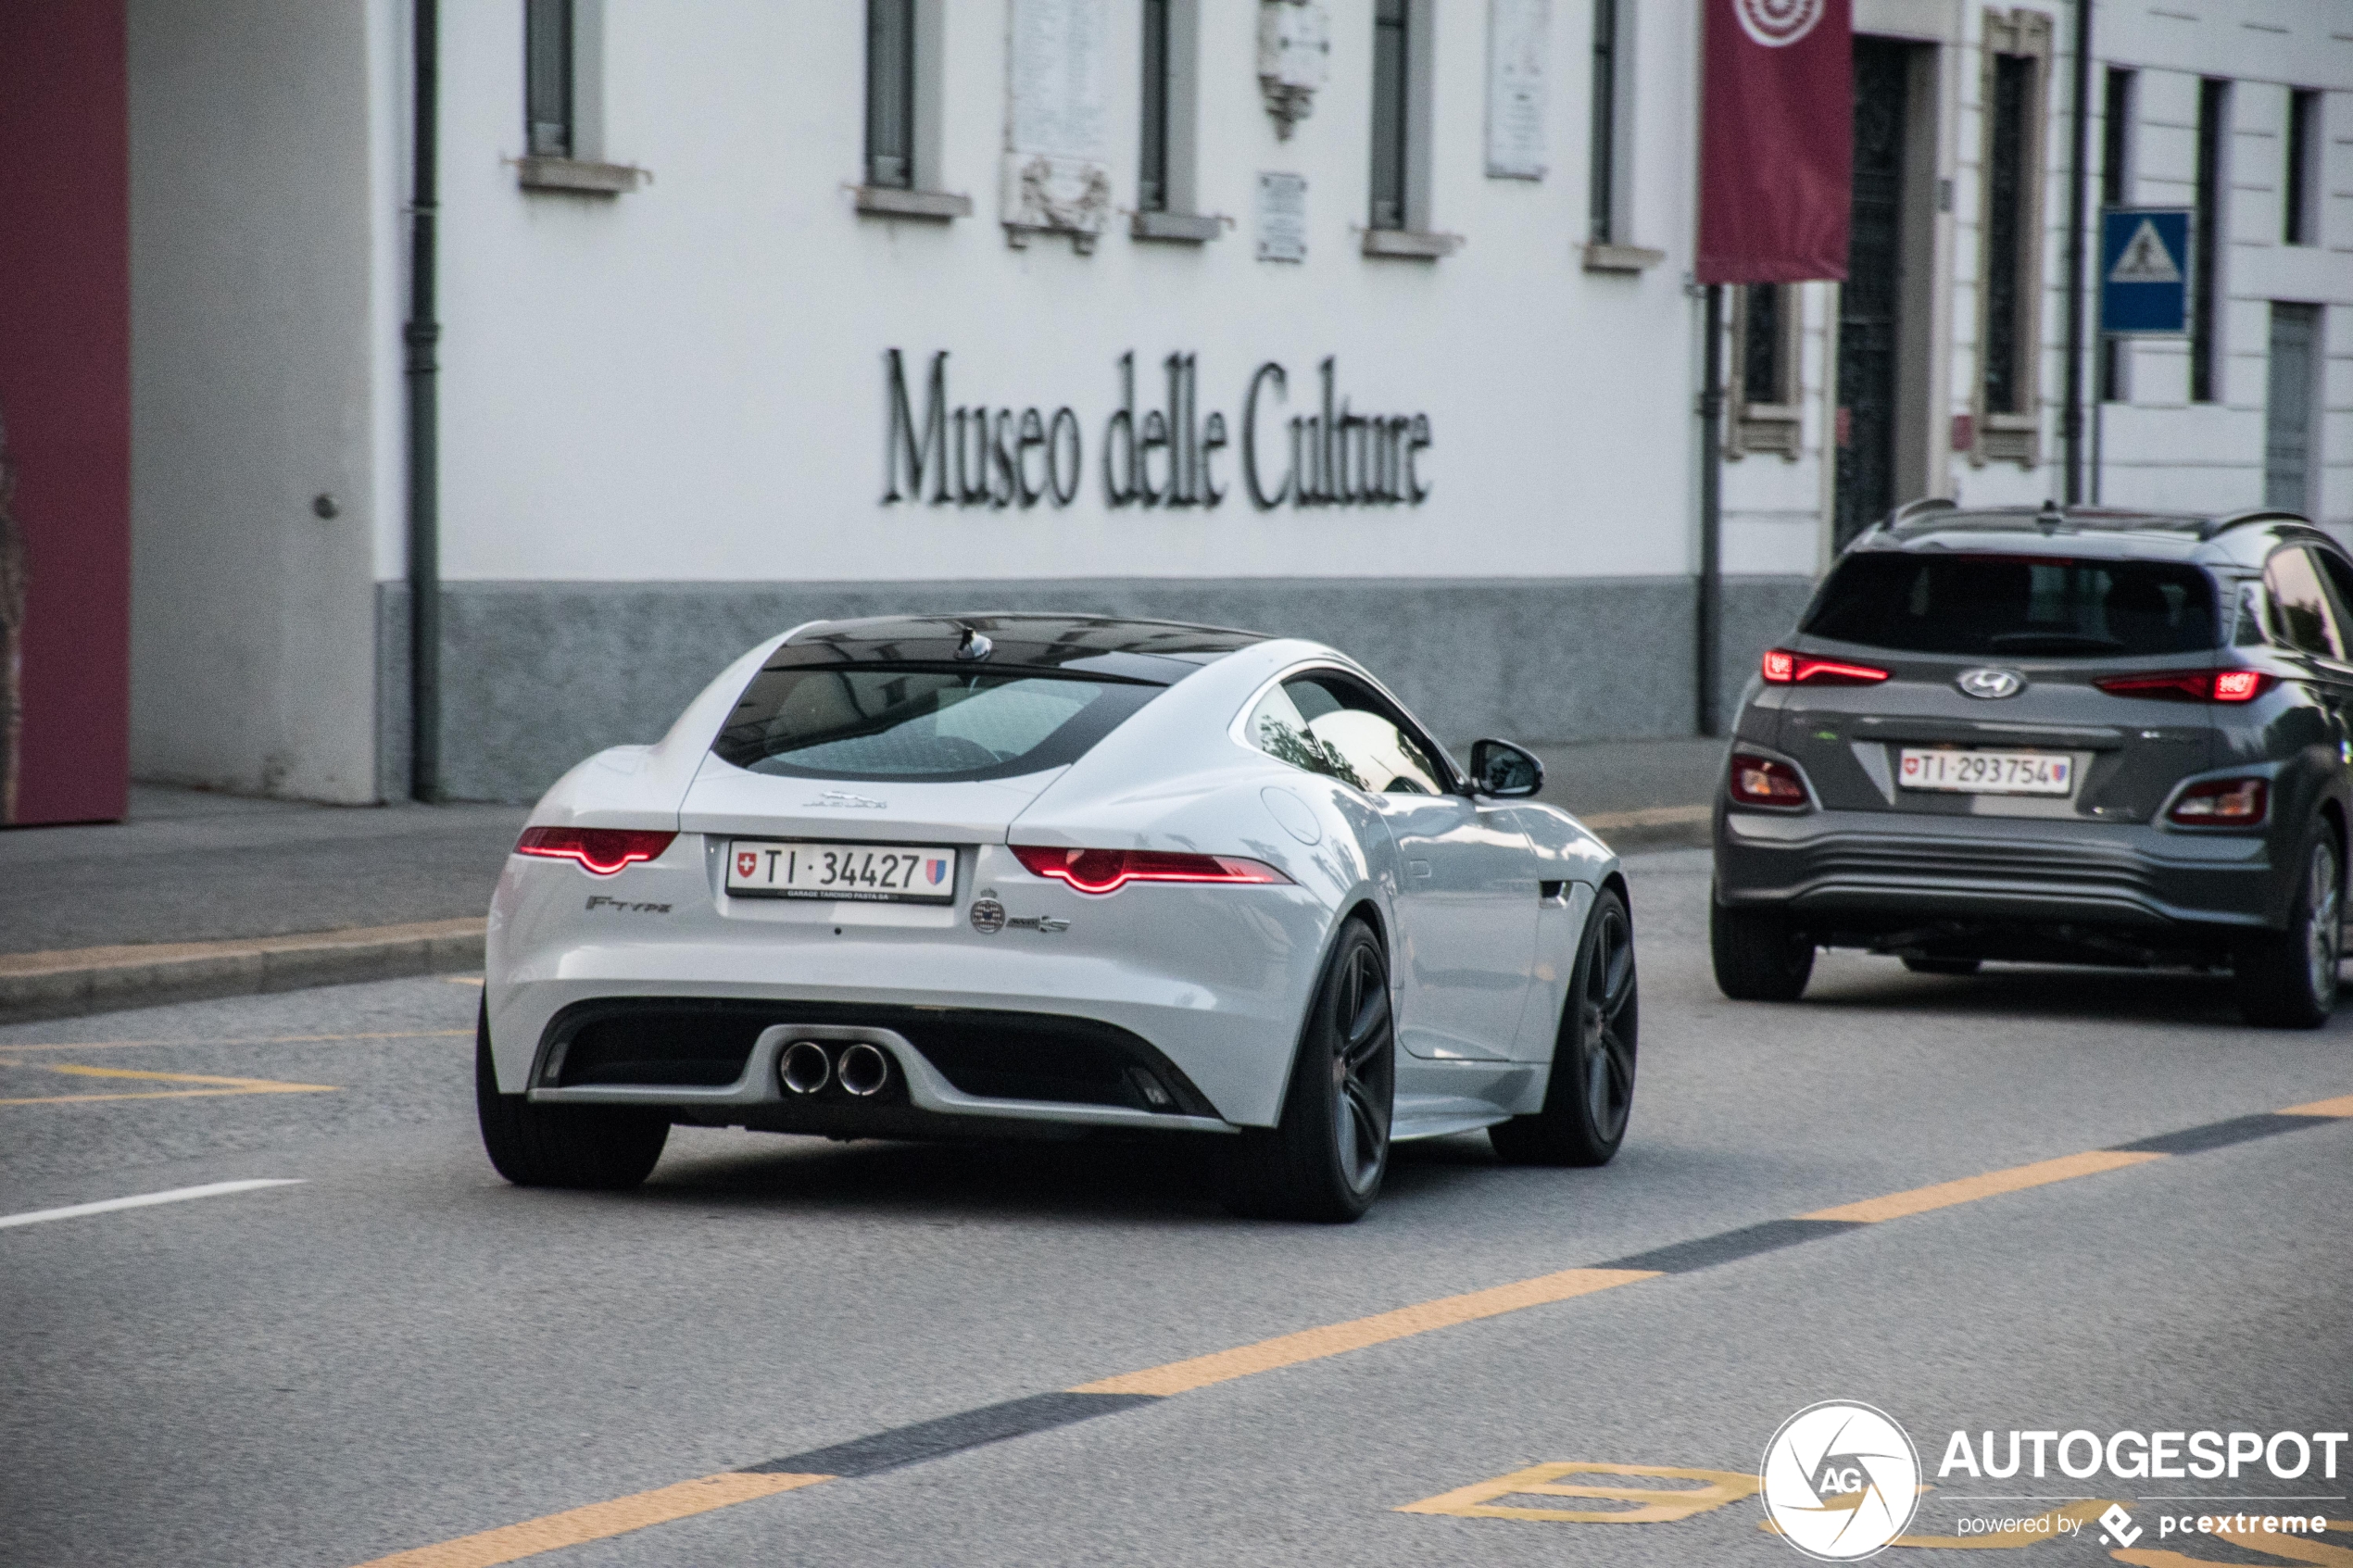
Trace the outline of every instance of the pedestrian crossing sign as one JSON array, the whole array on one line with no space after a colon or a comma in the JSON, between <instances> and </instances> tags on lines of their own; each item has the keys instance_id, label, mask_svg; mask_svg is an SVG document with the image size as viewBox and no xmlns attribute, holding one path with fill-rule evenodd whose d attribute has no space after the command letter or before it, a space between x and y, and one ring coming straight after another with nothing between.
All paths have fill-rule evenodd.
<instances>
[{"instance_id":1,"label":"pedestrian crossing sign","mask_svg":"<svg viewBox=\"0 0 2353 1568\"><path fill-rule=\"evenodd\" d=\"M2192 213L2188 208L2105 208L2100 216L2099 328L2104 334L2177 335L2187 332Z\"/></svg>"}]
</instances>

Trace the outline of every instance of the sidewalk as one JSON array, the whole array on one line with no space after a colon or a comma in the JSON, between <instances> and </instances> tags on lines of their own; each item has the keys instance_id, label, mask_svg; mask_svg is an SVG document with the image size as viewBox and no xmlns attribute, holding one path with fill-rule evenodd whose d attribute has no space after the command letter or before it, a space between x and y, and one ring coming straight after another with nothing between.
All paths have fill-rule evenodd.
<instances>
[{"instance_id":1,"label":"sidewalk","mask_svg":"<svg viewBox=\"0 0 2353 1568\"><path fill-rule=\"evenodd\" d=\"M133 788L128 822L0 832L0 1022L51 1017L164 1002L479 967L484 913L501 867L527 813L522 807L472 805L344 808L258 800L144 784ZM1620 851L1703 844L1722 741L1672 740L1535 746L1548 772L1541 798L1577 813Z\"/></svg>"}]
</instances>

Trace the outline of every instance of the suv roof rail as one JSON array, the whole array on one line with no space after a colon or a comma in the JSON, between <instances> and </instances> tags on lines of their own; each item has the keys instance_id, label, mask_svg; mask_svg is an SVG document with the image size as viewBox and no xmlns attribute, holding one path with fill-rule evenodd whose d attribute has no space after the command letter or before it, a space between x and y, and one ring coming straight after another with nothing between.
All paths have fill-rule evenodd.
<instances>
[{"instance_id":1,"label":"suv roof rail","mask_svg":"<svg viewBox=\"0 0 2353 1568\"><path fill-rule=\"evenodd\" d=\"M1929 496L1915 499L1894 508L1883 521L1874 526L1893 533L1927 513L1957 510L1957 502L1946 497Z\"/></svg>"},{"instance_id":2,"label":"suv roof rail","mask_svg":"<svg viewBox=\"0 0 2353 1568\"><path fill-rule=\"evenodd\" d=\"M2233 528L2260 521L2275 520L2310 524L2310 520L2295 511L2277 508L2259 508L2246 509L2214 519L2200 530L2201 540L2208 540Z\"/></svg>"}]
</instances>

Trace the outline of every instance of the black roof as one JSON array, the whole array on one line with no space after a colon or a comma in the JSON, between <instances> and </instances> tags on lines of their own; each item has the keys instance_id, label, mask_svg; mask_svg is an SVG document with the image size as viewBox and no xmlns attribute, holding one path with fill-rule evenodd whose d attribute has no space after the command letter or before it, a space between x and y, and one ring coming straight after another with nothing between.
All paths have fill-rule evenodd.
<instances>
[{"instance_id":1,"label":"black roof","mask_svg":"<svg viewBox=\"0 0 2353 1568\"><path fill-rule=\"evenodd\" d=\"M952 666L962 668L1054 670L1170 684L1199 668L1238 650L1269 639L1266 633L1185 623L1097 616L993 612L880 617L819 622L798 631L770 658L768 669L852 663ZM988 651L976 659L970 652L984 638Z\"/></svg>"},{"instance_id":2,"label":"black roof","mask_svg":"<svg viewBox=\"0 0 2353 1568\"><path fill-rule=\"evenodd\" d=\"M1928 500L1902 507L1883 524L1857 537L1853 549L2032 551L2049 554L2195 560L2216 564L2259 561L2271 545L2288 537L2335 543L2299 514L2270 508L2229 513L2181 512L2106 507L1959 508L1947 501Z\"/></svg>"}]
</instances>

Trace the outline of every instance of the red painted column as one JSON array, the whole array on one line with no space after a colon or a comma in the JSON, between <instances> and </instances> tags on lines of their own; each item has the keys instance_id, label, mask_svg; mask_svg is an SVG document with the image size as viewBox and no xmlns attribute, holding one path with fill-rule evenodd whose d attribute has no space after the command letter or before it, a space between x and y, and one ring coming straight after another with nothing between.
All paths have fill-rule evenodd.
<instances>
[{"instance_id":1,"label":"red painted column","mask_svg":"<svg viewBox=\"0 0 2353 1568\"><path fill-rule=\"evenodd\" d=\"M128 804L130 453L127 68L124 0L48 0L40 4L0 4L0 822L19 824L120 819Z\"/></svg>"}]
</instances>

